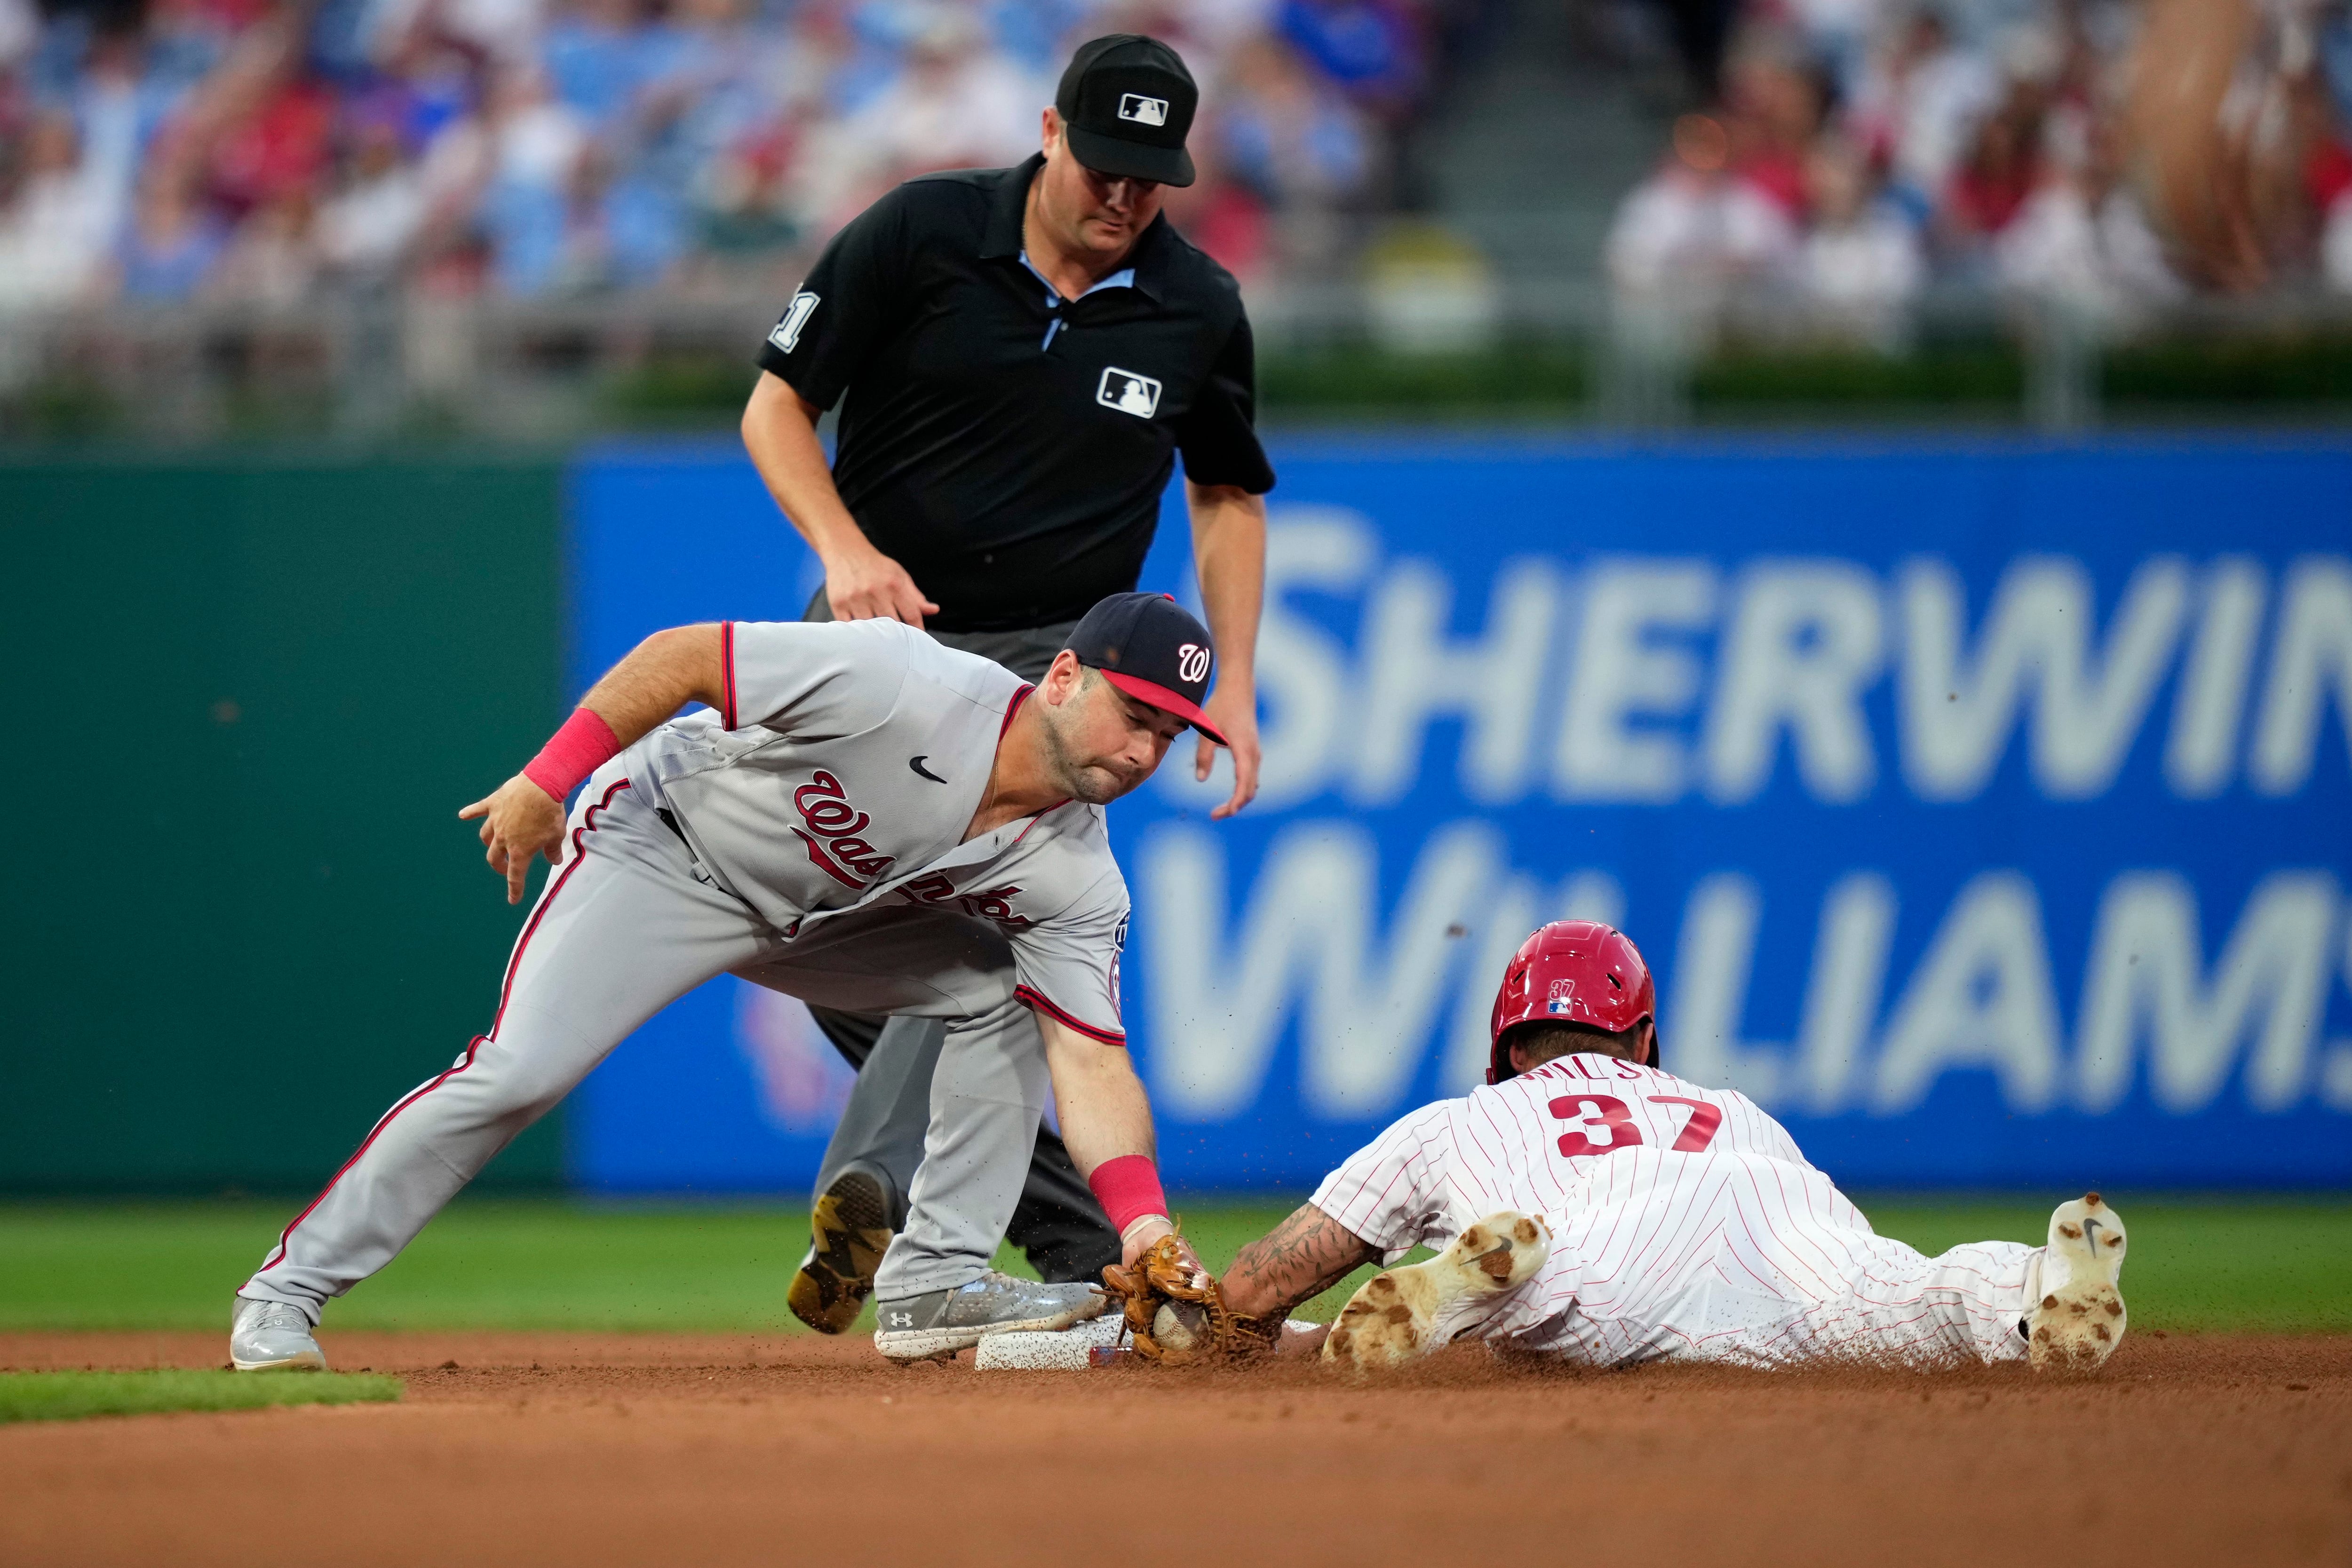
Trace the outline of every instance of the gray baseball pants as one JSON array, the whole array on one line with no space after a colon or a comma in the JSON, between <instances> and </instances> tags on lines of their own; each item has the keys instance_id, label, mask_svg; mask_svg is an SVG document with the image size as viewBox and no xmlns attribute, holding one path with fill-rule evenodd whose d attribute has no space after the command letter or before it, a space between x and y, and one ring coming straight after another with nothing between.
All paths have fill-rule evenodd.
<instances>
[{"instance_id":1,"label":"gray baseball pants","mask_svg":"<svg viewBox=\"0 0 2352 1568\"><path fill-rule=\"evenodd\" d=\"M824 1157L814 1190L822 1195L853 1161L884 1172L897 1195L907 1195L923 1155L929 1121L930 1084L945 1036L938 1020L913 1016L885 1018L820 1007L812 1009L820 1029L859 1074ZM1118 1237L1059 1138L1048 1128L1036 1134L1024 1186L1005 1238L1023 1251L1042 1278L1049 1281L1094 1281L1122 1255ZM1028 629L980 632L932 632L940 643L994 661L1028 681L1038 682L1076 624L1074 621ZM821 589L805 610L804 621L828 622L835 618Z\"/></svg>"},{"instance_id":2,"label":"gray baseball pants","mask_svg":"<svg viewBox=\"0 0 2352 1568\"><path fill-rule=\"evenodd\" d=\"M323 1303L383 1267L503 1146L559 1102L620 1042L674 998L724 972L830 1009L939 1020L942 1039L929 1084L928 1132L909 1196L909 1218L881 1264L877 1294L889 1300L958 1286L985 1271L1017 1203L1050 1082L1040 1036L1026 1008L1014 1000L1011 953L993 925L955 914L906 904L834 917L787 941L746 904L714 884L680 836L631 789L620 758L593 777L574 805L563 862L549 880L514 947L493 1025L454 1064L394 1103L322 1194L295 1219L239 1295L295 1304L316 1322Z\"/></svg>"}]
</instances>

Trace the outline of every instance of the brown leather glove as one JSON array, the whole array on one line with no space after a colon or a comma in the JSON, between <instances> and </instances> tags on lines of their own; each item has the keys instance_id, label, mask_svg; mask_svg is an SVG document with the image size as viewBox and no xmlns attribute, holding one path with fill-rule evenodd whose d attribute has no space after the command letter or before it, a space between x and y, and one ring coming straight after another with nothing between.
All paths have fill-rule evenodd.
<instances>
[{"instance_id":1,"label":"brown leather glove","mask_svg":"<svg viewBox=\"0 0 2352 1568\"><path fill-rule=\"evenodd\" d=\"M1103 1271L1106 1287L1122 1304L1127 1333L1137 1353L1150 1361L1177 1364L1212 1357L1248 1354L1271 1349L1280 1336L1281 1323L1233 1313L1224 1306L1216 1280L1190 1262L1175 1235L1159 1239L1130 1266L1113 1265Z\"/></svg>"}]
</instances>

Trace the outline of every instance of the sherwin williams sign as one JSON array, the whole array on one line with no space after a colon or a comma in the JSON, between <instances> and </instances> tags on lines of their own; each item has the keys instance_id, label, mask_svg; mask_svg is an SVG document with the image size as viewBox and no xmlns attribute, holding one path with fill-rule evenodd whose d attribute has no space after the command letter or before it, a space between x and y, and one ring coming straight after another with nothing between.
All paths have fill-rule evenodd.
<instances>
[{"instance_id":1,"label":"sherwin williams sign","mask_svg":"<svg viewBox=\"0 0 2352 1568\"><path fill-rule=\"evenodd\" d=\"M2238 442L2034 448L1750 444L1628 448L1383 443L1282 448L1259 669L1268 758L1261 800L1236 821L1206 820L1222 790L1177 766L1110 814L1134 898L1126 1017L1157 1103L1173 1185L1297 1188L1407 1107L1478 1081L1494 987L1507 951L1541 919L1589 914L1623 925L1659 969L1666 1061L1685 1075L1748 1090L1842 1180L1888 1185L2339 1185L2352 1179L2352 448ZM795 1008L726 980L667 1013L597 1074L572 1124L576 1174L596 1186L755 1188L804 1186L846 1079ZM735 455L607 453L574 473L583 676L669 620L795 613L814 580L801 551ZM1184 593L1185 530L1173 515L1145 583Z\"/></svg>"}]
</instances>

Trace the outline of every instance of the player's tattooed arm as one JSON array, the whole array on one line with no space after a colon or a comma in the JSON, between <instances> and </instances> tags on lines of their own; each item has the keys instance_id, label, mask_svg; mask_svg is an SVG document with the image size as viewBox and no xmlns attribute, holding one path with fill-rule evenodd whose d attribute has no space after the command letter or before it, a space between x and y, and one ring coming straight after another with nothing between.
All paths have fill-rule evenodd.
<instances>
[{"instance_id":1,"label":"player's tattooed arm","mask_svg":"<svg viewBox=\"0 0 2352 1568\"><path fill-rule=\"evenodd\" d=\"M1301 1206L1267 1236L1244 1247L1221 1281L1223 1301L1232 1310L1255 1318L1282 1313L1329 1288L1358 1268L1381 1258L1381 1249L1369 1244L1312 1204Z\"/></svg>"}]
</instances>

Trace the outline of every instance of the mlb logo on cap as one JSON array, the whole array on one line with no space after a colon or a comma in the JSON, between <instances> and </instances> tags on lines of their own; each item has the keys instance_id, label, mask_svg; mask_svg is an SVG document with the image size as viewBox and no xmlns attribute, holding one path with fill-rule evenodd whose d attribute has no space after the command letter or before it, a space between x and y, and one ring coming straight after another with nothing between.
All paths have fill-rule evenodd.
<instances>
[{"instance_id":1,"label":"mlb logo on cap","mask_svg":"<svg viewBox=\"0 0 2352 1568\"><path fill-rule=\"evenodd\" d=\"M1197 172L1184 144L1198 109L1199 89L1180 57L1163 42L1140 35L1114 33L1078 46L1057 87L1055 101L1069 152L1085 168L1105 176L1188 187Z\"/></svg>"},{"instance_id":2,"label":"mlb logo on cap","mask_svg":"<svg viewBox=\"0 0 2352 1568\"><path fill-rule=\"evenodd\" d=\"M1573 978L1558 978L1551 983L1545 1010L1549 1016L1570 1016L1573 1010L1575 982Z\"/></svg>"},{"instance_id":3,"label":"mlb logo on cap","mask_svg":"<svg viewBox=\"0 0 2352 1568\"><path fill-rule=\"evenodd\" d=\"M1159 380L1115 367L1108 367L1103 372L1097 390L1097 403L1149 420L1155 415L1162 388Z\"/></svg>"}]
</instances>

